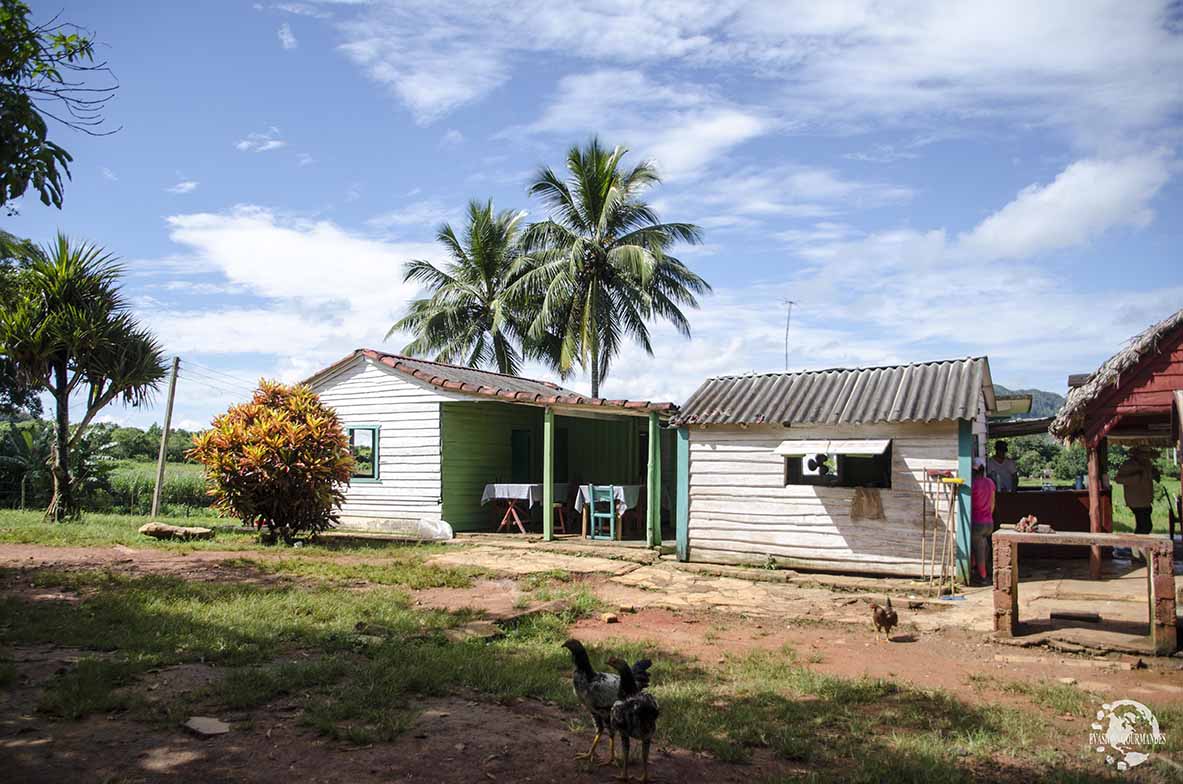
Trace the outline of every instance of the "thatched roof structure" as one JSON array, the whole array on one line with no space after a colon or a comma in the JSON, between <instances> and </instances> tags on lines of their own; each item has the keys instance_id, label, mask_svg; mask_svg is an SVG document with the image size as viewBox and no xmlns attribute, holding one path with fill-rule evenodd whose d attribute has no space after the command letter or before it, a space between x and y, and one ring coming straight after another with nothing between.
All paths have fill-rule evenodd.
<instances>
[{"instance_id":1,"label":"thatched roof structure","mask_svg":"<svg viewBox=\"0 0 1183 784\"><path fill-rule=\"evenodd\" d=\"M1123 374L1132 369L1146 356L1157 351L1159 342L1165 336L1183 324L1183 308L1172 315L1148 328L1128 341L1126 346L1103 364L1091 375L1086 383L1069 391L1066 401L1049 427L1050 434L1062 440L1070 440L1080 436L1083 430L1088 406L1112 388L1120 385Z\"/></svg>"}]
</instances>

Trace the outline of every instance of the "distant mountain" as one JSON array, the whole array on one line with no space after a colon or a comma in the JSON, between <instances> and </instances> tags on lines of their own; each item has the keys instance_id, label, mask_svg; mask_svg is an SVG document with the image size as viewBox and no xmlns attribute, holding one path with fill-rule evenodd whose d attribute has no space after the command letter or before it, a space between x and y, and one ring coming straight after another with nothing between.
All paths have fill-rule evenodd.
<instances>
[{"instance_id":1,"label":"distant mountain","mask_svg":"<svg viewBox=\"0 0 1183 784\"><path fill-rule=\"evenodd\" d=\"M1023 394L1029 394L1033 398L1031 412L1020 418L1039 418L1055 416L1066 400L1064 396L1054 393L1036 389L1011 389L995 384L995 392L1000 395Z\"/></svg>"}]
</instances>

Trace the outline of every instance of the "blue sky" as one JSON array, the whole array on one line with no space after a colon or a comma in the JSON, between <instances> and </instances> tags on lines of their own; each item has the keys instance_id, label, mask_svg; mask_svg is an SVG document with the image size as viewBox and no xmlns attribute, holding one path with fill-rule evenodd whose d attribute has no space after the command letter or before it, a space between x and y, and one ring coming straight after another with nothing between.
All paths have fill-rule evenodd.
<instances>
[{"instance_id":1,"label":"blue sky","mask_svg":"<svg viewBox=\"0 0 1183 784\"><path fill-rule=\"evenodd\" d=\"M911 3L675 2L316 2L168 4L124 1L32 3L39 19L55 12L96 32L121 86L108 116L118 133L99 139L57 132L76 159L62 211L26 198L4 229L43 242L57 229L104 245L128 264L127 289L141 317L185 363L175 420L191 428L207 422L261 375L297 380L361 346L398 350L406 339L383 335L416 292L401 281L404 260L441 257L431 236L475 197L542 216L525 191L531 173L594 133L656 162L666 181L649 195L665 218L700 223L707 241L680 254L716 288L690 316L695 335L690 343L659 325L652 359L632 348L620 356L602 392L609 396L682 400L708 375L783 368L784 299L795 299L790 363L793 369L890 363L987 354L998 383L1063 391L1067 373L1091 370L1131 335L1182 306L1183 11L1164 2ZM159 404L143 410L110 409L109 419L144 424L160 417Z\"/></svg>"}]
</instances>

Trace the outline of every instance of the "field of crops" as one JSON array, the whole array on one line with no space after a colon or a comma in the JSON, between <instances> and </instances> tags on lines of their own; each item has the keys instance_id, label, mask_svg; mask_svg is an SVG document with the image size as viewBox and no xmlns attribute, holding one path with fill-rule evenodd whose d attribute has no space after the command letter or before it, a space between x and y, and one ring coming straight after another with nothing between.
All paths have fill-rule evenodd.
<instances>
[{"instance_id":1,"label":"field of crops","mask_svg":"<svg viewBox=\"0 0 1183 784\"><path fill-rule=\"evenodd\" d=\"M208 513L210 499L206 492L203 469L200 465L188 463L166 463L162 499L163 510L166 514L181 515ZM150 510L156 471L156 463L142 461L121 461L110 477L112 503L114 510L131 514L147 514Z\"/></svg>"}]
</instances>

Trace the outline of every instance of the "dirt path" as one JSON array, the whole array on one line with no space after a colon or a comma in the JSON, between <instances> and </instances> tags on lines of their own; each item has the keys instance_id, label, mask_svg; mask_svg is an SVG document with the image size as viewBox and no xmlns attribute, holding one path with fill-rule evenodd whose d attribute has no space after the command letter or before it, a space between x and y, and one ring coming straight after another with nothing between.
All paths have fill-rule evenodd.
<instances>
[{"instance_id":1,"label":"dirt path","mask_svg":"<svg viewBox=\"0 0 1183 784\"><path fill-rule=\"evenodd\" d=\"M940 687L966 699L981 697L980 675L1002 682L1071 679L1080 687L1101 697L1143 699L1159 702L1183 702L1183 662L1177 659L1144 659L1145 668L1130 670L1128 661L1016 648L993 642L983 629L958 627L961 608L950 610L925 602L914 608L899 607L900 623L890 643L878 642L870 625L869 596L834 592L826 589L699 575L659 565L645 565L610 559L477 546L430 558L430 562L451 565L478 565L504 574L464 588L429 589L413 593L417 605L452 610L470 608L495 619L512 615L528 597L515 578L558 570L575 576L611 608L625 608L611 624L594 617L576 623L571 634L585 640L607 643L615 639L643 641L715 664L726 654L792 647L801 662L829 675L893 678L925 688ZM149 548L70 548L0 544L0 566L24 568L104 568L131 573L171 574L188 579L272 579L224 562L248 555L253 559L292 557L292 551L172 551ZM382 557L329 556L337 561L382 563Z\"/></svg>"},{"instance_id":2,"label":"dirt path","mask_svg":"<svg viewBox=\"0 0 1183 784\"><path fill-rule=\"evenodd\" d=\"M455 610L469 607L489 617L505 617L533 603L523 576L563 572L571 583L587 587L613 611L614 623L595 615L575 623L570 634L604 650L617 641L641 642L716 666L730 655L789 648L798 663L830 676L883 678L946 691L967 702L1031 707L1031 701L1007 686L1069 680L1098 699L1135 699L1156 704L1183 704L1183 664L1177 659L1146 660L1144 669L1128 669L1130 661L1023 649L997 644L980 630L957 628L955 612L925 602L899 607L901 622L890 642L877 642L870 623L869 597L806 585L776 584L689 573L666 566L552 553L538 554L474 547L431 557L432 563L478 565L497 573L466 588L439 588L413 592L417 605ZM612 780L613 771L574 762L574 753L591 740L587 725L556 707L529 699L501 705L460 697L426 701L414 727L395 741L361 748L329 740L301 724L298 707L282 703L225 718L235 725L231 734L199 740L174 724L146 723L118 715L53 723L34 711L40 686L81 652L54 649L17 656L21 685L0 694L0 768L10 780L77 782L80 765L92 780L203 782L378 781L413 782L595 782ZM106 569L133 574L167 574L189 579L277 579L226 560L293 557L293 551L176 551L122 547L76 548L0 545L0 567L27 569ZM662 747L654 751L653 770L661 781L757 781L794 770L789 763L759 754L749 766L733 766L682 750ZM203 664L166 669L157 679L180 689L199 685L214 676ZM1073 739L1088 732L1083 722L1068 716L1051 716L1047 726L1056 737ZM8 587L28 601L75 601L68 594L14 584ZM317 555L344 562L383 563L382 556Z\"/></svg>"},{"instance_id":3,"label":"dirt path","mask_svg":"<svg viewBox=\"0 0 1183 784\"><path fill-rule=\"evenodd\" d=\"M578 784L613 781L615 770L575 760L576 751L585 751L592 737L584 722L573 728L566 713L536 701L519 701L507 706L456 697L424 701L418 721L395 742L359 747L329 740L298 724L296 709L280 704L236 718L230 734L201 739L182 729L147 725L113 716L52 724L23 715L20 727L6 726L0 741L0 761L6 781L78 783L80 768L86 771L83 781L211 783L216 782L256 782L260 784L288 784L292 782L568 782ZM652 772L663 781L747 782L753 774L768 774L788 768L764 759L742 767L716 762L708 757L659 746L651 754Z\"/></svg>"}]
</instances>

